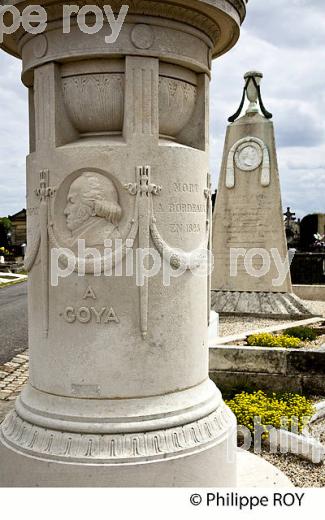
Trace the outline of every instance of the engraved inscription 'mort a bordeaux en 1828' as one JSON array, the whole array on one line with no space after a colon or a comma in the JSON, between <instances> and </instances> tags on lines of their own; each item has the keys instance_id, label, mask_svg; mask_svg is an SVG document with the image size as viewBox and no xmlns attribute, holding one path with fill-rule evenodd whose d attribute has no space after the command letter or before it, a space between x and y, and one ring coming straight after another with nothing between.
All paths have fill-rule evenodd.
<instances>
[{"instance_id":1,"label":"engraved inscription 'mort a bordeaux en 1828'","mask_svg":"<svg viewBox=\"0 0 325 520\"><path fill-rule=\"evenodd\" d=\"M95 3L99 8L108 3L116 14L124 3L130 7L116 43L106 44L107 27L92 35L83 33L72 16L70 34L62 34L62 3L46 0L39 2L47 11L48 24L44 34L30 34L22 28L5 36L2 49L22 59L22 79L29 92L30 122L30 153L27 160L28 240L26 266L29 271L29 329L30 379L0 430L0 485L61 486L227 486L236 485L236 421L215 385L208 378L209 277L196 276L189 267L190 252L209 243L211 216L208 144L208 119L211 61L235 45L246 13L246 0L115 0ZM105 277L102 255L97 275L92 257L77 258L75 269L55 287L50 285L51 253L56 247L76 252L78 239L103 254L105 240L116 241L115 269L122 275ZM125 277L126 248L153 248L163 257L167 251L171 269L183 268L184 274L171 280L171 286L164 286L161 272L138 287L135 277ZM254 145L250 152L237 158L242 164L261 159ZM62 254L60 268L64 269L70 258ZM26 2L12 1L19 10L25 8ZM78 276L78 268L84 266L85 276ZM145 259L145 268L150 269L150 259ZM79 7L92 2L80 1Z\"/></svg>"}]
</instances>

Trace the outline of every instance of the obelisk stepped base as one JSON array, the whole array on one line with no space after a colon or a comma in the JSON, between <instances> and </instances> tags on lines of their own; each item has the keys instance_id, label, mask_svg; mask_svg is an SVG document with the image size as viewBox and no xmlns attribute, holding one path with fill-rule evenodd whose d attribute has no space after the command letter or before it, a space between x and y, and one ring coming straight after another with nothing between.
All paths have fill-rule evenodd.
<instances>
[{"instance_id":1,"label":"obelisk stepped base","mask_svg":"<svg viewBox=\"0 0 325 520\"><path fill-rule=\"evenodd\" d=\"M288 319L306 319L313 316L309 308L295 295L291 293L282 293L243 291L221 291L212 291L211 296L211 305L213 310L221 315L246 315L275 318Z\"/></svg>"}]
</instances>

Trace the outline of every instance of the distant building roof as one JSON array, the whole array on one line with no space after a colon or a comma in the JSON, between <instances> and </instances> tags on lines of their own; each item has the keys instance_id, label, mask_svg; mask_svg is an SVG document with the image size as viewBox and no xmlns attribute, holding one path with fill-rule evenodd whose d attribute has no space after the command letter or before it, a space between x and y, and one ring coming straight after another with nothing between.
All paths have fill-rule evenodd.
<instances>
[{"instance_id":1,"label":"distant building roof","mask_svg":"<svg viewBox=\"0 0 325 520\"><path fill-rule=\"evenodd\" d=\"M7 217L12 221L23 219L26 219L26 209L22 209L22 210L15 214L10 216Z\"/></svg>"}]
</instances>

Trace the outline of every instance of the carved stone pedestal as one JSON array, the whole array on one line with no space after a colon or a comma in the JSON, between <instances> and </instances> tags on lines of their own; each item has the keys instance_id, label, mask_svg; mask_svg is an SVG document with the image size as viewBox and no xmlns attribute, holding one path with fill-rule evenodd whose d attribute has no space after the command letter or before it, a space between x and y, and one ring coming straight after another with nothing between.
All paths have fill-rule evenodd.
<instances>
[{"instance_id":1,"label":"carved stone pedestal","mask_svg":"<svg viewBox=\"0 0 325 520\"><path fill-rule=\"evenodd\" d=\"M95 35L84 34L73 20L70 34L62 35L61 2L41 2L48 12L47 32L35 36L19 31L5 38L4 49L23 58L23 80L30 93L30 152L27 171L28 215L29 325L30 381L1 428L0 457L0 484L39 486L71 485L144 486L231 486L236 484L236 421L208 376L208 355L209 279L197 273L203 260L190 252L208 247L211 228L210 182L208 172L208 114L211 59L231 48L239 36L239 26L245 15L244 0L188 1L118 1L109 2L116 14L123 3L131 5L117 42L106 44L107 26ZM152 258L161 262L160 269L153 273ZM152 276L141 276L141 264ZM150 248L151 256L142 256ZM23 2L13 2L22 9Z\"/></svg>"}]
</instances>

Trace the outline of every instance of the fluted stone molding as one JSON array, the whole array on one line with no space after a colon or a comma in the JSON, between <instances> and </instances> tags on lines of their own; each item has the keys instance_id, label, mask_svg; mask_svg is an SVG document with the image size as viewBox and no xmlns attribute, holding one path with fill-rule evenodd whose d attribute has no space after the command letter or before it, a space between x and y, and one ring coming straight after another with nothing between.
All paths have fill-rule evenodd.
<instances>
[{"instance_id":1,"label":"fluted stone molding","mask_svg":"<svg viewBox=\"0 0 325 520\"><path fill-rule=\"evenodd\" d=\"M217 411L198 421L178 427L162 430L124 434L96 435L66 432L42 428L22 420L14 410L6 418L2 426L3 439L6 444L29 455L53 460L80 463L84 462L113 464L121 462L132 463L153 459L165 460L172 457L194 453L199 449L208 449L227 436L229 428L233 429L235 423L233 415L227 407L222 406Z\"/></svg>"}]
</instances>

